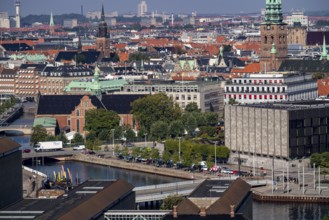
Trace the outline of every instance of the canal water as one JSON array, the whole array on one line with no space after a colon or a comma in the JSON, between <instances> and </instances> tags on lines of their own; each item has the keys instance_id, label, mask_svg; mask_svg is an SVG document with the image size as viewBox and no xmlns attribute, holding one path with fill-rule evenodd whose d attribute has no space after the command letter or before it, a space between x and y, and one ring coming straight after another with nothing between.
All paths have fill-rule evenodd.
<instances>
[{"instance_id":1,"label":"canal water","mask_svg":"<svg viewBox=\"0 0 329 220\"><path fill-rule=\"evenodd\" d=\"M74 179L78 178L80 181L84 181L89 178L98 179L124 179L136 186L141 186L174 182L179 181L179 179L170 177L166 177L153 174L149 174L110 167L79 162L57 162L53 163L49 163L43 166L33 166L32 168L36 169L52 177L54 171L56 172L60 171L63 165L66 170L68 167ZM325 215L329 215L329 205L304 203L277 203L259 202L253 201L253 220L322 220ZM15 136L11 138L22 145L22 149L30 148L30 136ZM24 114L21 118L15 121L14 123L19 125L24 124L31 125L33 122L33 116L30 114Z\"/></svg>"}]
</instances>

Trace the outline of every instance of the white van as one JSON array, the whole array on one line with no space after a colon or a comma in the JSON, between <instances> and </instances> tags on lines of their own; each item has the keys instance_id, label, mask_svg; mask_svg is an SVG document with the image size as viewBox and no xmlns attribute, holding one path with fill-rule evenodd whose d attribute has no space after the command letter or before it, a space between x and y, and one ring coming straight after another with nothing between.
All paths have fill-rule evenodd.
<instances>
[{"instance_id":1,"label":"white van","mask_svg":"<svg viewBox=\"0 0 329 220\"><path fill-rule=\"evenodd\" d=\"M78 146L75 146L74 145L73 150L84 150L85 149L85 145L76 145Z\"/></svg>"}]
</instances>

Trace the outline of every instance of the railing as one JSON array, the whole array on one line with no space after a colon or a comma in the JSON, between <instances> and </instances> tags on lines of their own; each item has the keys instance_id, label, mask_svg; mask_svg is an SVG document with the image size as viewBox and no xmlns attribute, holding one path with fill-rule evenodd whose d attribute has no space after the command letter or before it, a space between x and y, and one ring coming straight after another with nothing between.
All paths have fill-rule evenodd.
<instances>
[{"instance_id":1,"label":"railing","mask_svg":"<svg viewBox=\"0 0 329 220\"><path fill-rule=\"evenodd\" d=\"M135 187L134 189L135 193L137 191L149 190L156 189L167 188L179 186L190 185L202 183L204 180L202 179L200 180L196 180L184 181L172 183L163 184L153 185L139 187Z\"/></svg>"},{"instance_id":2,"label":"railing","mask_svg":"<svg viewBox=\"0 0 329 220\"><path fill-rule=\"evenodd\" d=\"M41 176L45 178L47 178L47 175L43 173L36 170L34 170L25 166L22 166L23 170L25 170L34 174Z\"/></svg>"},{"instance_id":3,"label":"railing","mask_svg":"<svg viewBox=\"0 0 329 220\"><path fill-rule=\"evenodd\" d=\"M174 194L172 193L174 192L179 195L182 196L186 196L190 194L194 189L190 189L186 190L182 190L174 191L163 193L159 193L148 195L137 195L136 198L136 203L143 202L153 201L157 201L162 200L170 195Z\"/></svg>"}]
</instances>

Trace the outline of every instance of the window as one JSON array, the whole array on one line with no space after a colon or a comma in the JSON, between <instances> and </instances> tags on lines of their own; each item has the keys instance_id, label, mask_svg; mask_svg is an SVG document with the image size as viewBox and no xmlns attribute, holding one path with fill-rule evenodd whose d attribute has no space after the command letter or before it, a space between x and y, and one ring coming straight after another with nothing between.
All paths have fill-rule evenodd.
<instances>
[{"instance_id":1,"label":"window","mask_svg":"<svg viewBox=\"0 0 329 220\"><path fill-rule=\"evenodd\" d=\"M78 110L76 110L76 116L80 116L80 111Z\"/></svg>"},{"instance_id":2,"label":"window","mask_svg":"<svg viewBox=\"0 0 329 220\"><path fill-rule=\"evenodd\" d=\"M71 125L71 121L70 118L68 118L67 123L68 127L69 126Z\"/></svg>"},{"instance_id":3,"label":"window","mask_svg":"<svg viewBox=\"0 0 329 220\"><path fill-rule=\"evenodd\" d=\"M76 131L79 132L80 132L80 123L79 119L77 119L76 124Z\"/></svg>"},{"instance_id":4,"label":"window","mask_svg":"<svg viewBox=\"0 0 329 220\"><path fill-rule=\"evenodd\" d=\"M247 95L244 95L244 99L247 99Z\"/></svg>"},{"instance_id":5,"label":"window","mask_svg":"<svg viewBox=\"0 0 329 220\"><path fill-rule=\"evenodd\" d=\"M257 95L254 95L254 99L256 100L257 99Z\"/></svg>"},{"instance_id":6,"label":"window","mask_svg":"<svg viewBox=\"0 0 329 220\"><path fill-rule=\"evenodd\" d=\"M267 99L267 95L264 95L264 99L266 100Z\"/></svg>"},{"instance_id":7,"label":"window","mask_svg":"<svg viewBox=\"0 0 329 220\"><path fill-rule=\"evenodd\" d=\"M259 99L262 99L262 95L259 95Z\"/></svg>"},{"instance_id":8,"label":"window","mask_svg":"<svg viewBox=\"0 0 329 220\"><path fill-rule=\"evenodd\" d=\"M84 107L88 107L88 102L84 102Z\"/></svg>"}]
</instances>

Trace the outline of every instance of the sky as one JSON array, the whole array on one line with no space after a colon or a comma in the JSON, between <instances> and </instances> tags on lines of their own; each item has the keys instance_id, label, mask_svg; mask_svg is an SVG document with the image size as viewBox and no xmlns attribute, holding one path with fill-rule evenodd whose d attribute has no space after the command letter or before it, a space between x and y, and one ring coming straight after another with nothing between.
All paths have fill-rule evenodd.
<instances>
[{"instance_id":1,"label":"sky","mask_svg":"<svg viewBox=\"0 0 329 220\"><path fill-rule=\"evenodd\" d=\"M260 12L260 9L265 7L265 0L146 0L149 12L153 11L173 13L190 13L195 11L198 13L215 13L222 14L229 13L252 12ZM120 13L131 12L137 13L137 5L140 0L21 0L21 13L23 17L30 14L49 14L53 11L53 14L76 13L80 13L82 4L84 12L100 10L102 2L104 2L105 12L109 12L116 11ZM282 0L283 4L283 9L286 13L294 9L303 9L306 11L325 10L329 9L329 0ZM0 11L8 11L9 15L14 15L14 4L15 0L0 0Z\"/></svg>"}]
</instances>

